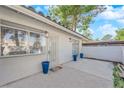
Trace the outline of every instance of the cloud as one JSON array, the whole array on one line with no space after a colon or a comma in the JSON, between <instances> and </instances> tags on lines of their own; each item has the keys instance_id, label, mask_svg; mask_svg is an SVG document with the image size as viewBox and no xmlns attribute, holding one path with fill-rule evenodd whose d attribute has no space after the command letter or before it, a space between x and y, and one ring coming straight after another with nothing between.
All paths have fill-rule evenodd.
<instances>
[{"instance_id":1,"label":"cloud","mask_svg":"<svg viewBox=\"0 0 124 93\"><path fill-rule=\"evenodd\" d=\"M122 24L124 24L124 19L119 19L116 21Z\"/></svg>"},{"instance_id":2,"label":"cloud","mask_svg":"<svg viewBox=\"0 0 124 93\"><path fill-rule=\"evenodd\" d=\"M101 31L103 35L109 34L113 36L113 38L116 34L115 30L116 31L118 28L111 25L113 24L106 24L102 26L100 26L97 30L97 31Z\"/></svg>"},{"instance_id":3,"label":"cloud","mask_svg":"<svg viewBox=\"0 0 124 93\"><path fill-rule=\"evenodd\" d=\"M114 19L118 19L124 17L124 14L118 13L120 12L107 11L101 14L101 16L105 19L110 19L110 20Z\"/></svg>"},{"instance_id":4,"label":"cloud","mask_svg":"<svg viewBox=\"0 0 124 93\"><path fill-rule=\"evenodd\" d=\"M113 8L112 6L106 6L107 9L103 12L100 14L100 18L110 20L114 20L124 18L124 6L120 8L121 7L117 8Z\"/></svg>"}]
</instances>

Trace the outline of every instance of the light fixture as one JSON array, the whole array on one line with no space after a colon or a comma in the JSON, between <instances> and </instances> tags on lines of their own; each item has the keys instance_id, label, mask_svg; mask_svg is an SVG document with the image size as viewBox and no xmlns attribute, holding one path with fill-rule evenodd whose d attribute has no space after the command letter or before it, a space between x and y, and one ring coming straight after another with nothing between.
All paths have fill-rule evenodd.
<instances>
[{"instance_id":1,"label":"light fixture","mask_svg":"<svg viewBox=\"0 0 124 93\"><path fill-rule=\"evenodd\" d=\"M72 38L69 38L69 42L73 41L72 40Z\"/></svg>"},{"instance_id":2,"label":"light fixture","mask_svg":"<svg viewBox=\"0 0 124 93\"><path fill-rule=\"evenodd\" d=\"M45 31L45 36L48 37L48 33L49 32Z\"/></svg>"}]
</instances>

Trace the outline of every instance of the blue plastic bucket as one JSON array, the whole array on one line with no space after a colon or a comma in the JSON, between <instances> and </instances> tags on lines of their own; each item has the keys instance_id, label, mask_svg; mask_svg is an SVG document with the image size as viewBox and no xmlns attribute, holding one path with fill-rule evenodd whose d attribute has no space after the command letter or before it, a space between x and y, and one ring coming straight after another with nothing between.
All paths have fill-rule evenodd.
<instances>
[{"instance_id":1,"label":"blue plastic bucket","mask_svg":"<svg viewBox=\"0 0 124 93\"><path fill-rule=\"evenodd\" d=\"M42 70L44 74L48 74L49 66L49 61L44 61L40 64L42 64Z\"/></svg>"},{"instance_id":2,"label":"blue plastic bucket","mask_svg":"<svg viewBox=\"0 0 124 93\"><path fill-rule=\"evenodd\" d=\"M83 58L83 53L80 53L80 58Z\"/></svg>"},{"instance_id":3,"label":"blue plastic bucket","mask_svg":"<svg viewBox=\"0 0 124 93\"><path fill-rule=\"evenodd\" d=\"M77 61L77 55L73 55L73 61Z\"/></svg>"}]
</instances>

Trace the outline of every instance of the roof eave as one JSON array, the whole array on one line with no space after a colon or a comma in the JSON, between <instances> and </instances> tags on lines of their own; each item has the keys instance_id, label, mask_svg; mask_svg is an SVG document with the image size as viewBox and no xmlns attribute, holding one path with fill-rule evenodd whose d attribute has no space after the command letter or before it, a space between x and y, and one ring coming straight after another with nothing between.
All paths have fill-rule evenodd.
<instances>
[{"instance_id":1,"label":"roof eave","mask_svg":"<svg viewBox=\"0 0 124 93\"><path fill-rule=\"evenodd\" d=\"M10 6L5 6L7 7L14 10L26 15L36 19L50 25L62 30L66 32L74 35L78 37L87 41L89 41L89 39L84 36L74 32L56 23L48 19L33 12L21 6L17 6L9 5Z\"/></svg>"}]
</instances>

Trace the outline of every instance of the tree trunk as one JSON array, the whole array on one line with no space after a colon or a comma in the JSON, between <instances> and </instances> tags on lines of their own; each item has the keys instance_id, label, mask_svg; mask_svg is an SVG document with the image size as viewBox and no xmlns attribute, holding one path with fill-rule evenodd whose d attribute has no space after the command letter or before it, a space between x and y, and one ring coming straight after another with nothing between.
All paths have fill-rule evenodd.
<instances>
[{"instance_id":1,"label":"tree trunk","mask_svg":"<svg viewBox=\"0 0 124 93\"><path fill-rule=\"evenodd\" d=\"M76 31L77 21L77 16L73 16L72 23L72 27L73 31Z\"/></svg>"},{"instance_id":2,"label":"tree trunk","mask_svg":"<svg viewBox=\"0 0 124 93\"><path fill-rule=\"evenodd\" d=\"M19 46L18 34L18 31L15 31L15 34L16 46Z\"/></svg>"}]
</instances>

